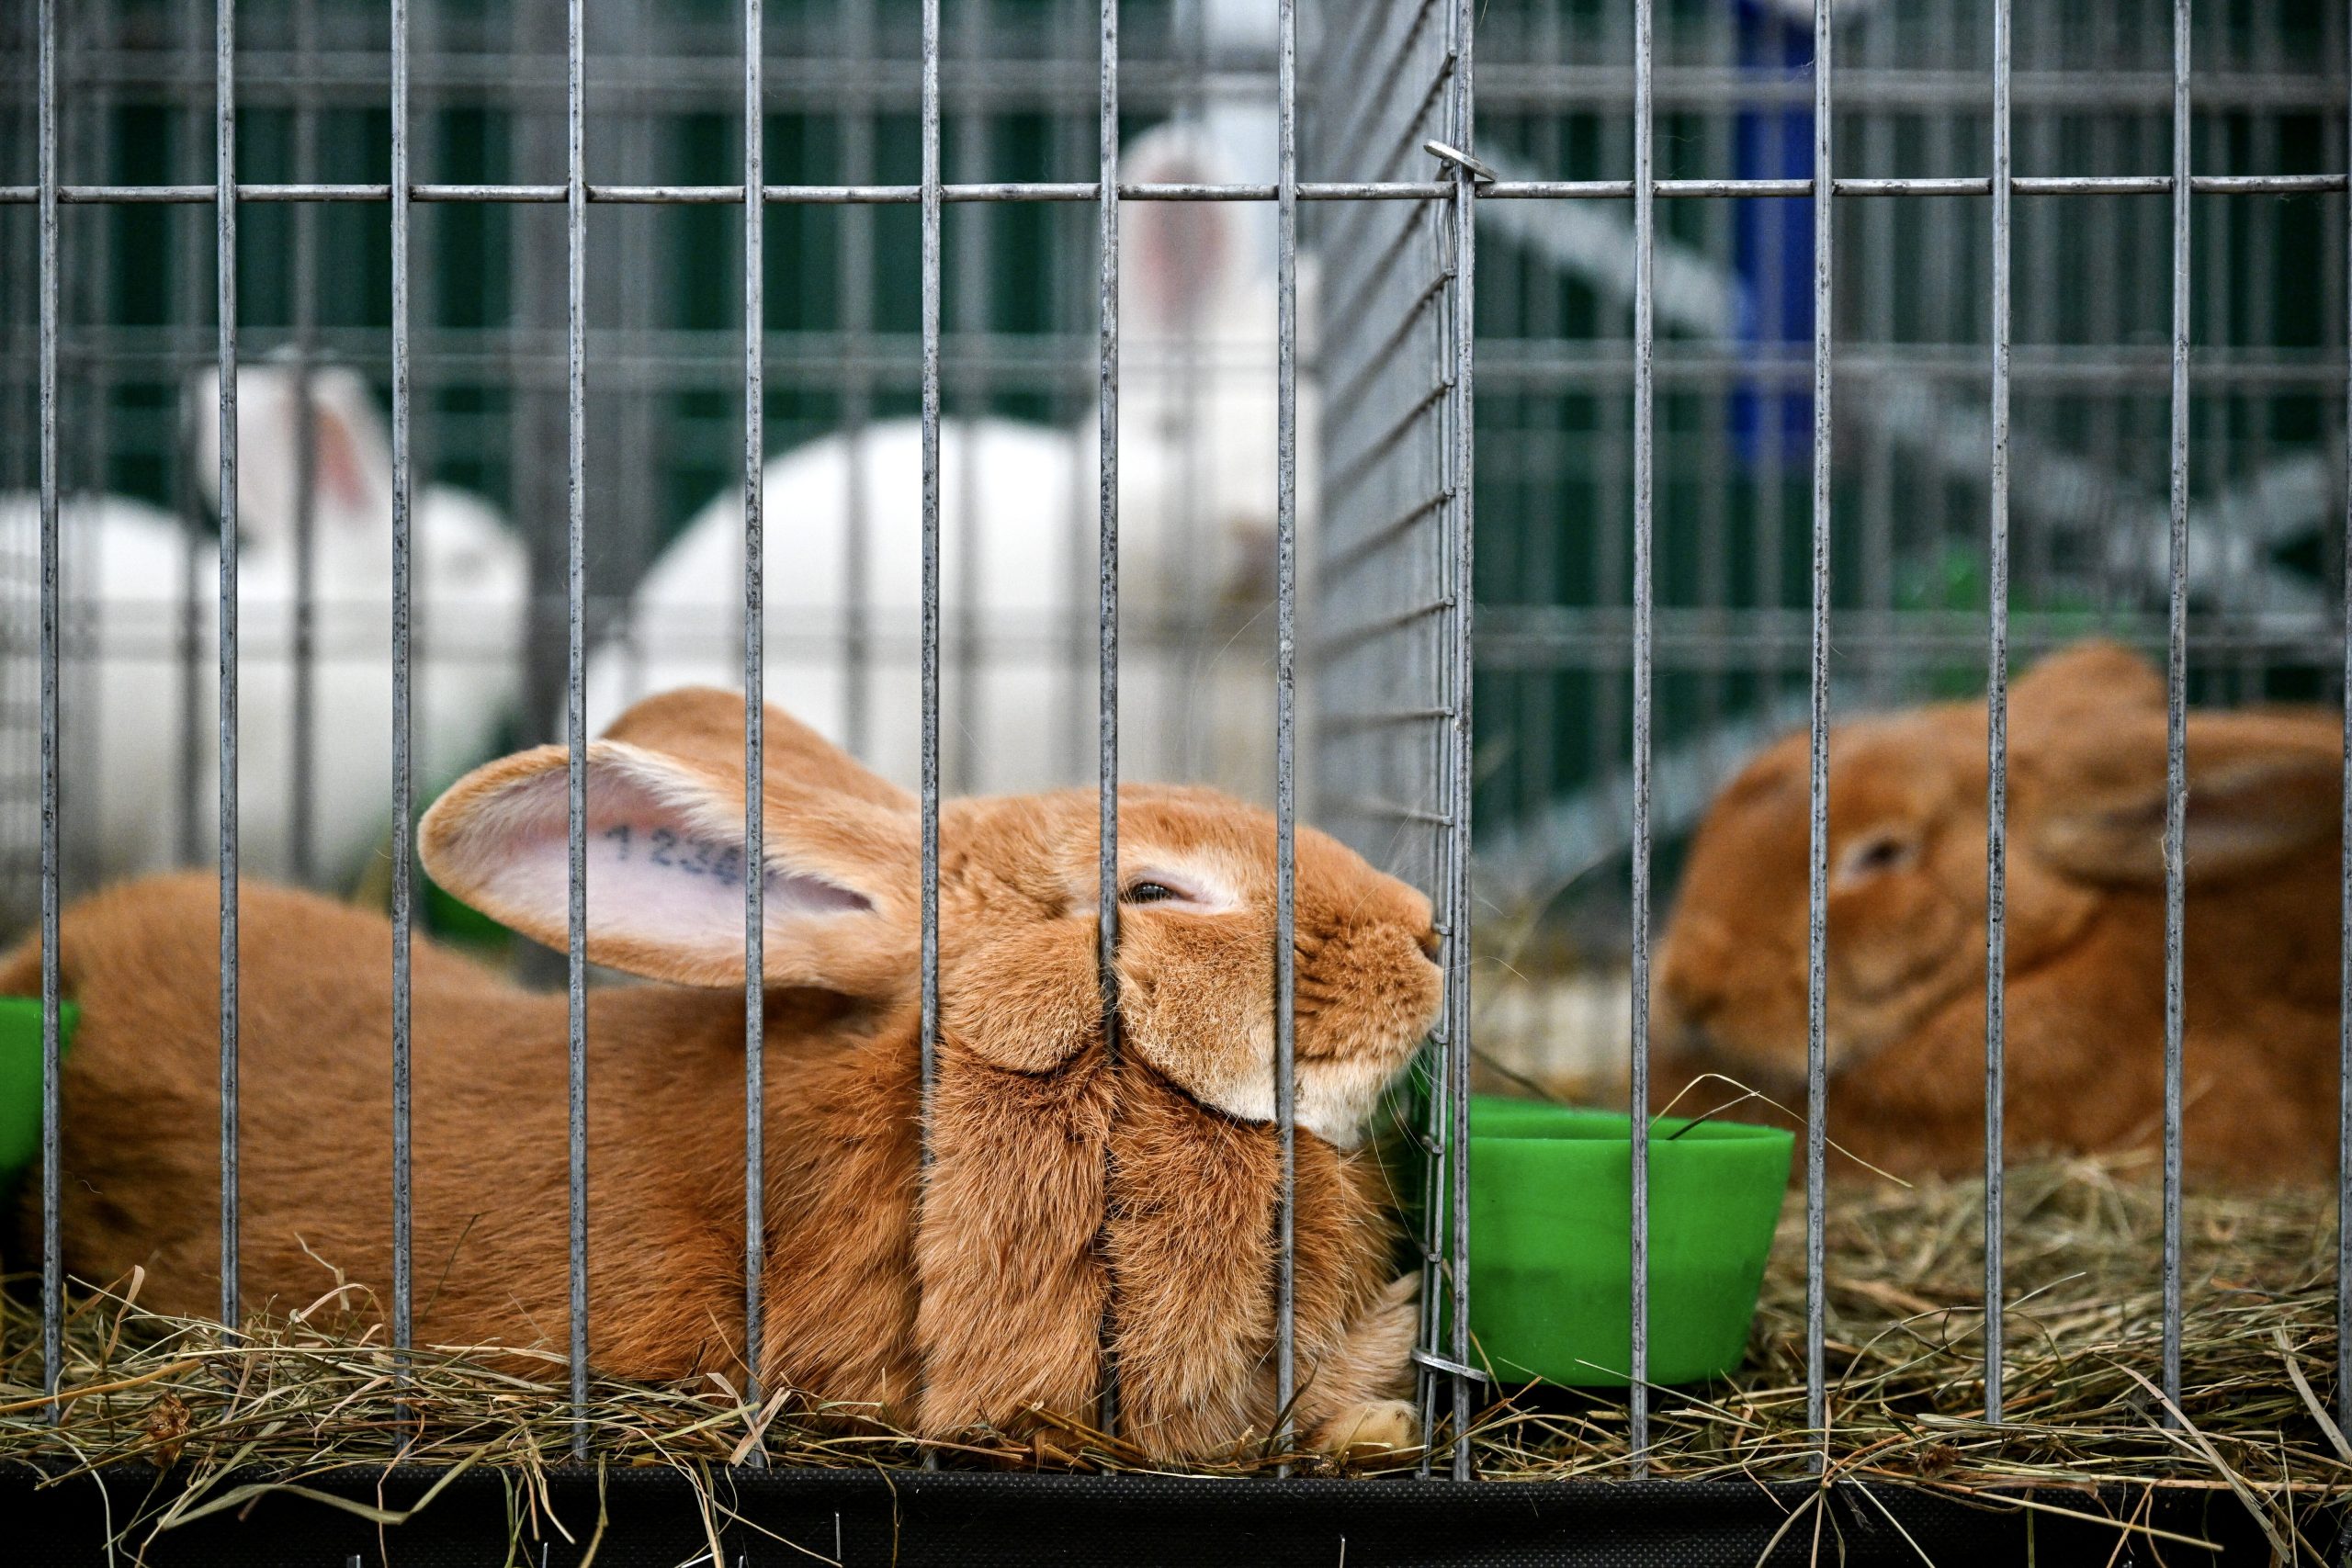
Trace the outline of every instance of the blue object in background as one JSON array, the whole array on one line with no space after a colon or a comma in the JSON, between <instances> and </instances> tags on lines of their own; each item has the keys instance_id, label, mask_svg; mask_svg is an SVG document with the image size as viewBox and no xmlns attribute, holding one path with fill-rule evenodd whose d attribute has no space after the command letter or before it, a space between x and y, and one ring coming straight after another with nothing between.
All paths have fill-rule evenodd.
<instances>
[{"instance_id":1,"label":"blue object in background","mask_svg":"<svg viewBox=\"0 0 2352 1568\"><path fill-rule=\"evenodd\" d=\"M1813 217L1811 198L1749 197L1735 202L1734 260L1743 299L1738 337L1743 360L1749 364L1809 354L1813 333ZM1802 463L1809 459L1812 422L1810 385L1747 375L1733 383L1728 417L1734 452L1747 467ZM1736 176L1742 179L1807 178L1812 171L1814 120L1809 96L1797 103L1750 102L1737 116L1735 137ZM1734 0L1738 12L1739 59L1743 73L1760 85L1810 78L1813 51L1810 25L1761 0Z\"/></svg>"}]
</instances>

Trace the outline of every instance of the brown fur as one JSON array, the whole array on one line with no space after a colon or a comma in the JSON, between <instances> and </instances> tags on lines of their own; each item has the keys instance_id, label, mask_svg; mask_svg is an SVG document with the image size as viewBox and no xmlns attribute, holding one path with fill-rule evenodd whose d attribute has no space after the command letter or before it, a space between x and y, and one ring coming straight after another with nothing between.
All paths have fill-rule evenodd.
<instances>
[{"instance_id":1,"label":"brown fur","mask_svg":"<svg viewBox=\"0 0 2352 1568\"><path fill-rule=\"evenodd\" d=\"M1273 829L1265 815L1204 791L1132 787L1121 792L1123 880L1141 867L1211 868L1235 896L1232 908L1123 907L1119 1050L1104 1051L1093 904L1096 806L1091 794L951 803L941 822L942 1014L930 1172L918 1163L917 832L908 798L773 709L766 719L766 1125L763 1381L833 1400L869 1402L930 1435L1024 1424L1035 1407L1091 1419L1106 1311L1120 1359L1127 1430L1154 1454L1204 1454L1249 1440L1269 1426L1277 1144L1271 1126L1218 1110L1271 1068ZM604 1372L648 1380L742 1370L741 949L653 929L591 868L590 957L674 984L592 990L589 1020L591 1358ZM63 1082L66 1267L86 1280L148 1268L150 1305L208 1315L218 1300L217 923L213 879L182 875L117 887L67 911L59 958L84 1017ZM343 1274L381 1295L390 1282L390 927L374 915L253 883L241 893L242 1286L245 1308L305 1306ZM424 1342L559 1348L566 1341L566 1010L420 942L413 968L416 1336ZM1370 1154L1298 1133L1299 1426L1326 1449L1406 1439L1412 1280L1392 1280L1394 1233ZM1435 1010L1427 900L1306 829L1298 839L1298 1047L1302 1103L1340 1104L1400 1070ZM741 700L689 691L639 705L589 750L591 829L666 820L691 834L741 828ZM563 752L547 748L480 769L435 805L421 843L443 883L542 941L563 942L564 903L544 897L549 799L560 825ZM28 945L0 964L0 992L37 991L40 955ZM803 908L798 878L822 880L836 902Z\"/></svg>"},{"instance_id":2,"label":"brown fur","mask_svg":"<svg viewBox=\"0 0 2352 1568\"><path fill-rule=\"evenodd\" d=\"M2163 1109L2165 694L2159 674L2127 649L2092 642L2048 659L2012 687L2007 976L2007 1149L2009 1156L2154 1146ZM2335 1168L2342 715L2328 709L2192 713L2188 723L2185 993L2185 1159L2194 1172L2239 1182L2320 1179ZM1986 750L1983 704L1929 707L1838 727L1830 749L1827 1004L1830 1136L1866 1160L1899 1171L1972 1172L1984 1161ZM1669 1055L1657 1076L1660 1104L1702 1066L1727 1072L1801 1109L1806 1033L1807 749L1800 734L1768 750L1723 792L1700 829L1660 952L1653 1010ZM1705 1085L1682 1100L1684 1110L1720 1099Z\"/></svg>"}]
</instances>

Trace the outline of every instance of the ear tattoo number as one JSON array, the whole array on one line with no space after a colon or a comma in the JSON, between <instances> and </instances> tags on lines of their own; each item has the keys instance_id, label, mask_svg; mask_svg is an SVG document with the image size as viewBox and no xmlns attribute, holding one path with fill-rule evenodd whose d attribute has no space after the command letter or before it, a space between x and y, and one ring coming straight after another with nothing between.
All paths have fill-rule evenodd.
<instances>
[{"instance_id":1,"label":"ear tattoo number","mask_svg":"<svg viewBox=\"0 0 2352 1568\"><path fill-rule=\"evenodd\" d=\"M649 830L649 861L652 864L693 877L707 876L724 883L741 882L743 868L742 851L739 846L723 845L683 837L673 829L657 828ZM631 857L632 827L625 823L606 829L600 837L612 846L616 863L628 863Z\"/></svg>"}]
</instances>

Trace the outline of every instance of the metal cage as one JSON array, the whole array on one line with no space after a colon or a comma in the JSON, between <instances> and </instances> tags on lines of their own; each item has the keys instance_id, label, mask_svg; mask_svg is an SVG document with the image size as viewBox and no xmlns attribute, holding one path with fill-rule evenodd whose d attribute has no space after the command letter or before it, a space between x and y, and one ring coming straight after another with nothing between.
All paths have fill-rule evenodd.
<instances>
[{"instance_id":1,"label":"metal cage","mask_svg":"<svg viewBox=\"0 0 2352 1568\"><path fill-rule=\"evenodd\" d=\"M1089 606L1082 624L1046 629L1080 686L1058 767L1099 787L1102 908L1114 910L1122 623L1117 411L1122 208L1240 203L1268 222L1276 505L1261 606L1213 635L1261 639L1269 772L1280 827L1278 1116L1292 1136L1290 842L1302 811L1432 895L1444 943L1444 1014L1430 1046L1424 1433L1453 1475L1474 1474L1467 1302L1473 910L1544 908L1564 952L1623 977L1602 1043L1645 1104L1655 854L1672 844L1740 750L1773 728L1812 730L1812 1054L1806 1146L1811 1426L1829 1427L1823 1356L1826 731L1833 714L1990 682L1985 1410L2000 1416L2004 693L2011 651L2096 623L2167 649L2171 756L2165 1314L2151 1357L2179 1398L2182 716L2190 693L2342 696L2349 28L2338 6L2046 7L2014 26L2010 0L1937 7L1774 0L864 0L617 9L40 1L6 22L0 483L39 490L0 544L12 653L1 757L3 871L51 956L45 975L45 1307L49 1391L57 1392L62 1281L57 1250L57 971L60 902L75 882L77 679L128 654L62 590L77 496L142 493L180 516L181 591L140 627L161 665L214 666L212 712L182 682L175 849L219 847L224 1320L238 1314L236 884L241 801L281 799L299 822L322 722L298 674L289 773L241 773L237 423L232 372L281 353L357 367L390 391L394 1344L407 1343L409 934L428 897L413 876L418 601L412 520L428 477L500 494L531 560L514 733L587 721L584 671L673 523L703 496L739 487L747 564L727 635L762 690L762 470L770 452L836 428L912 416L921 429L924 594L918 624L839 632L877 678L919 684L926 1074L937 1021L937 807L976 767L952 693L983 633L944 614L942 412L1061 420L1093 447L1097 491L1074 518ZM585 776L571 773L572 1393L585 1403ZM1120 172L1127 135L1159 118L1200 122L1254 152L1246 179L1137 184ZM221 371L217 581L198 581L212 533L174 393L209 363ZM1635 1136L1629 1466L1646 1447L1646 1123ZM747 985L746 1168L763 1158L761 995ZM758 975L762 879L744 879L749 972ZM758 1343L761 1251L746 1244L750 1342ZM307 601L288 645L298 672L317 657ZM288 874L326 876L297 829Z\"/></svg>"}]
</instances>

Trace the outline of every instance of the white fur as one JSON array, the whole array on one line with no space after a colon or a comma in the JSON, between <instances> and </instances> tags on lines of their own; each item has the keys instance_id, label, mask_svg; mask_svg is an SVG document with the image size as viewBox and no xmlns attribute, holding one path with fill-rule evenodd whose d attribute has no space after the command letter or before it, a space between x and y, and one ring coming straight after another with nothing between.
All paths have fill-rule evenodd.
<instances>
[{"instance_id":1,"label":"white fur","mask_svg":"<svg viewBox=\"0 0 2352 1568\"><path fill-rule=\"evenodd\" d=\"M1273 733L1269 615L1276 493L1275 293L1229 204L1125 204L1119 469L1122 774L1133 778L1200 778L1246 796L1271 797ZM976 792L1023 791L1091 780L1095 767L1098 438L1092 417L1066 431L995 419L943 421L941 431L942 751ZM771 459L763 468L765 695L895 781L912 786L920 773L921 430L915 420L891 420L818 440ZM622 633L593 653L588 673L588 726L597 733L634 698L688 682L741 686L742 517L739 489L707 504L638 587ZM1221 160L1196 132L1163 127L1131 148L1125 174L1140 182L1223 178ZM843 649L851 615L850 535L863 529L869 661L861 676ZM1188 631L1236 592L1261 621L1238 646ZM1301 383L1298 484L1302 525L1314 515L1313 387ZM976 614L980 652L971 682L960 679L957 642ZM852 735L853 683L862 680L866 734Z\"/></svg>"},{"instance_id":2,"label":"white fur","mask_svg":"<svg viewBox=\"0 0 2352 1568\"><path fill-rule=\"evenodd\" d=\"M1362 1144L1385 1089L1396 1076L1394 1065L1376 1059L1295 1063L1296 1125L1343 1150ZM1204 1103L1243 1121L1272 1122L1276 1119L1273 1030L1271 1008L1261 1021L1250 1029L1252 1049L1249 1067L1220 1083L1186 1083L1184 1087Z\"/></svg>"},{"instance_id":3,"label":"white fur","mask_svg":"<svg viewBox=\"0 0 2352 1568\"><path fill-rule=\"evenodd\" d=\"M115 878L164 866L177 859L186 705L193 699L198 856L217 854L219 545L168 513L124 497L70 498L60 511L61 595L70 633L61 692L61 807L65 832L98 875ZM315 866L337 877L356 867L390 819L390 463L381 423L356 377L322 371L312 381L320 457L313 534L313 750L307 785L313 806ZM293 868L296 560L293 477L299 413L290 370L272 365L240 370L239 832L241 867L254 874L285 877ZM491 507L465 492L428 486L416 496L413 513L413 760L416 799L485 756L518 694L521 616L527 567L520 543ZM187 390L198 472L218 485L217 377L203 375ZM0 496L0 536L26 552L38 547L38 497ZM38 648L28 640L1 654L9 692L38 693ZM191 550L197 594L189 607L183 590ZM194 664L182 662L182 636L193 631Z\"/></svg>"}]
</instances>

